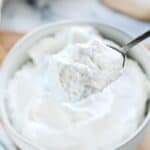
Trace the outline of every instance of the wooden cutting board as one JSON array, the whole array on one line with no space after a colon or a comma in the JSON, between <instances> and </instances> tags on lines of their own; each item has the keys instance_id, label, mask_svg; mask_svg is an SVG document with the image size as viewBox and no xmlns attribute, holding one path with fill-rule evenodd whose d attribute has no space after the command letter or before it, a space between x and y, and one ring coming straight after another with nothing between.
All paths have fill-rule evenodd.
<instances>
[{"instance_id":1,"label":"wooden cutting board","mask_svg":"<svg viewBox=\"0 0 150 150\"><path fill-rule=\"evenodd\" d=\"M7 31L1 31L0 29L0 62L2 62L9 50L24 34L23 33L19 33ZM142 144L139 144L138 150L150 150L150 131L148 132L147 132L142 142L140 143ZM150 47L150 43L148 43L147 46L148 47L150 48L149 45Z\"/></svg>"},{"instance_id":2,"label":"wooden cutting board","mask_svg":"<svg viewBox=\"0 0 150 150\"><path fill-rule=\"evenodd\" d=\"M0 30L0 62L2 62L2 61L5 57L10 48L14 45L17 41L18 40L24 35L23 33L19 33L6 31Z\"/></svg>"},{"instance_id":3,"label":"wooden cutting board","mask_svg":"<svg viewBox=\"0 0 150 150\"><path fill-rule=\"evenodd\" d=\"M150 21L150 1L148 0L101 0L102 2L111 8L115 10L128 15L132 17L146 21Z\"/></svg>"}]
</instances>

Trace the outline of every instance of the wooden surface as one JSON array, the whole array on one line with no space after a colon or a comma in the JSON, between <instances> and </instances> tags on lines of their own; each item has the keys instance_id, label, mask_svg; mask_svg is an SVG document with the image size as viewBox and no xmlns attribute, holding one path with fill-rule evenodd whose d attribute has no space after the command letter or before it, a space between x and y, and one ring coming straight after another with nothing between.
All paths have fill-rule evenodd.
<instances>
[{"instance_id":1,"label":"wooden surface","mask_svg":"<svg viewBox=\"0 0 150 150\"><path fill-rule=\"evenodd\" d=\"M7 31L1 31L0 29L0 62L2 62L2 61L6 55L9 50L17 41L18 40L24 35L20 33L11 32Z\"/></svg>"},{"instance_id":2,"label":"wooden surface","mask_svg":"<svg viewBox=\"0 0 150 150\"><path fill-rule=\"evenodd\" d=\"M148 21L150 21L150 1L148 0L102 0L106 5L112 8L113 8L113 9L126 14L132 17L143 20Z\"/></svg>"},{"instance_id":3,"label":"wooden surface","mask_svg":"<svg viewBox=\"0 0 150 150\"><path fill-rule=\"evenodd\" d=\"M21 38L24 34L14 32L4 31L0 31L0 62L2 62L2 61L5 57L11 47ZM142 144L139 144L138 150L150 150L150 131L148 132L147 132L142 142L140 143ZM149 47L150 46L149 44L145 46Z\"/></svg>"}]
</instances>

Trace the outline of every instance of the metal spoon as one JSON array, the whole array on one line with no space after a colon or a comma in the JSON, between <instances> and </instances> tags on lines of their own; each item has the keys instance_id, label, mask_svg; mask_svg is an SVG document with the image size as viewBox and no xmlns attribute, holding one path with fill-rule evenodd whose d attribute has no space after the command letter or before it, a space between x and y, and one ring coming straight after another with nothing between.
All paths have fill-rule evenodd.
<instances>
[{"instance_id":1,"label":"metal spoon","mask_svg":"<svg viewBox=\"0 0 150 150\"><path fill-rule=\"evenodd\" d=\"M150 30L148 30L148 31L142 34L131 41L120 48L120 49L115 47L111 45L106 45L113 49L120 53L121 53L121 54L123 57L123 65L122 65L124 68L127 53L128 51L129 50L133 47L135 46L142 41L149 37L150 37Z\"/></svg>"}]
</instances>

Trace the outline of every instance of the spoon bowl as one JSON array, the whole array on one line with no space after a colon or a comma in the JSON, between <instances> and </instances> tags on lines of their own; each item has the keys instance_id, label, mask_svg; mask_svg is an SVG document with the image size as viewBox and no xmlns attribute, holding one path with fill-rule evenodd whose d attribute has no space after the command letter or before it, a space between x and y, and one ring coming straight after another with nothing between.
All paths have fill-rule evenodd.
<instances>
[{"instance_id":1,"label":"spoon bowl","mask_svg":"<svg viewBox=\"0 0 150 150\"><path fill-rule=\"evenodd\" d=\"M106 45L109 47L115 50L121 54L123 58L123 62L122 67L124 67L126 58L126 55L128 51L129 50L133 47L140 43L141 42L149 37L150 37L150 30L148 30L148 31L140 35L132 40L128 43L121 47L120 49L115 47L111 45Z\"/></svg>"}]
</instances>

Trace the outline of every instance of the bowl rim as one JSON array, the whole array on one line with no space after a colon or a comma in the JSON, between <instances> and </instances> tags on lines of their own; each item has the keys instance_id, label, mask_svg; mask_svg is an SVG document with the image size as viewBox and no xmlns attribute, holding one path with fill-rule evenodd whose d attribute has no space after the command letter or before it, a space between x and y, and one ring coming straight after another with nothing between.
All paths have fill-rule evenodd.
<instances>
[{"instance_id":1,"label":"bowl rim","mask_svg":"<svg viewBox=\"0 0 150 150\"><path fill-rule=\"evenodd\" d=\"M12 55L13 51L17 49L22 45L23 45L33 36L35 36L41 32L45 30L45 31L51 28L59 26L57 27L59 28L60 26L77 25L91 25L104 26L107 28L109 28L116 32L120 33L121 34L125 37L129 39L132 39L132 36L121 30L111 25L106 24L99 21L91 20L78 20L74 21L60 21L52 23L48 23L39 27L35 29L31 32L26 35L22 38L13 46L8 54L8 55ZM11 131L12 136L14 136L21 141L26 144L30 146L34 149L39 149L37 150L45 149L43 148L42 148L34 142L31 141L27 138L19 133L15 127L12 126L8 118L9 115L6 108L6 101L2 98L1 102L2 104L1 108L2 116L3 121L5 125L6 132L10 133ZM141 124L134 133L133 133L127 138L120 143L119 143L112 148L112 150L124 148L124 146L125 146L136 139L148 125L148 124L150 121L150 112L149 112ZM1 71L0 73L2 73L3 64L5 64L5 60L6 60L8 56L7 55L1 66ZM140 45L137 47L141 48L139 47L146 49L142 46ZM146 51L148 52L144 51L150 56L150 52Z\"/></svg>"}]
</instances>

